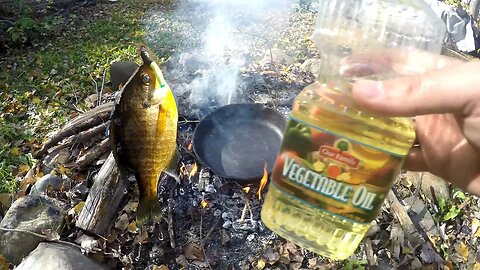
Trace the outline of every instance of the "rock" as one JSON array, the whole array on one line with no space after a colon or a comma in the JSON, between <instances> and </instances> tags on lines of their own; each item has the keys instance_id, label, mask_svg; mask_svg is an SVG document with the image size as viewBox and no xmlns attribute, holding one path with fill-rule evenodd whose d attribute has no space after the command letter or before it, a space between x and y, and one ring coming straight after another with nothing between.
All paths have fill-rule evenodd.
<instances>
[{"instance_id":1,"label":"rock","mask_svg":"<svg viewBox=\"0 0 480 270\"><path fill-rule=\"evenodd\" d=\"M65 216L66 216L66 206L61 202L49 197L40 195L27 195L15 201L9 209L0 223L0 228L10 229L33 232L41 235L43 230L51 229L60 233L62 229ZM25 232L0 230L0 254L4 256L8 261L15 265L19 264L23 258L36 248L39 243L44 239Z\"/></svg>"},{"instance_id":2,"label":"rock","mask_svg":"<svg viewBox=\"0 0 480 270\"><path fill-rule=\"evenodd\" d=\"M260 63L265 64L269 63L272 64L280 64L289 65L294 63L295 61L293 58L288 55L282 50L278 48L274 48L266 51Z\"/></svg>"},{"instance_id":3,"label":"rock","mask_svg":"<svg viewBox=\"0 0 480 270\"><path fill-rule=\"evenodd\" d=\"M311 59L307 59L300 67L300 71L313 74L315 76L317 76L319 74L320 70L321 60L317 58L309 58Z\"/></svg>"},{"instance_id":4,"label":"rock","mask_svg":"<svg viewBox=\"0 0 480 270\"><path fill-rule=\"evenodd\" d=\"M449 198L449 187L447 182L441 178L437 176L427 172L409 172L411 171L405 173L402 177L406 177L416 187L420 187L422 191L430 200L435 201L441 198L448 200Z\"/></svg>"},{"instance_id":5,"label":"rock","mask_svg":"<svg viewBox=\"0 0 480 270\"><path fill-rule=\"evenodd\" d=\"M28 270L32 269L53 270L74 270L87 269L91 270L102 269L107 269L107 268L97 263L88 257L82 254L81 251L73 247L56 243L40 243L36 249L28 255L16 269L17 270Z\"/></svg>"},{"instance_id":6,"label":"rock","mask_svg":"<svg viewBox=\"0 0 480 270\"><path fill-rule=\"evenodd\" d=\"M32 195L39 195L48 191L60 191L64 190L70 185L66 184L69 182L68 180L58 176L50 174L47 174L38 180L33 186L29 194Z\"/></svg>"}]
</instances>

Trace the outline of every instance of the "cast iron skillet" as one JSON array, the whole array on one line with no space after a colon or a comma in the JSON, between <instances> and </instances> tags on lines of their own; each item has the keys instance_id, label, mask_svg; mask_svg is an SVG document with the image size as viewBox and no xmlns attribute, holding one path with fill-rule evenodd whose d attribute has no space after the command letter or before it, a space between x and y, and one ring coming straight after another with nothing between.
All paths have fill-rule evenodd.
<instances>
[{"instance_id":1,"label":"cast iron skillet","mask_svg":"<svg viewBox=\"0 0 480 270\"><path fill-rule=\"evenodd\" d=\"M219 108L206 116L197 126L194 132L193 144L194 150L200 162L218 176L225 178L246 181L260 179L263 174L264 162L267 161L267 170L270 174L276 157L279 151L284 129L286 125L286 118L275 110L266 107L262 104L231 104Z\"/></svg>"}]
</instances>

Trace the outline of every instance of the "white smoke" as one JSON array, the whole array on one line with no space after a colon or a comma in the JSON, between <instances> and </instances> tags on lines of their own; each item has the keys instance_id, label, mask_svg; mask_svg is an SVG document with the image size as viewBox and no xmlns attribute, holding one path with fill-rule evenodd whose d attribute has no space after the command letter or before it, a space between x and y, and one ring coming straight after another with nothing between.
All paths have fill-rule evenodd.
<instances>
[{"instance_id":1,"label":"white smoke","mask_svg":"<svg viewBox=\"0 0 480 270\"><path fill-rule=\"evenodd\" d=\"M256 43L259 39L272 40L274 33L278 33L288 21L288 15L294 0L191 0L179 5L175 14L191 20L189 24L199 32L198 37L200 41L198 45L187 50L181 49L173 58L178 59L178 64L170 73L177 78L190 78L176 87L179 94L187 93L190 110L202 110L205 114L217 107L233 103L245 101L244 86L240 74L254 54ZM277 23L272 23L266 19L271 18L267 14L278 14ZM262 33L257 33L255 29L263 29ZM197 69L192 63L199 64ZM270 36L264 37L266 31ZM192 6L196 9L192 13Z\"/></svg>"}]
</instances>

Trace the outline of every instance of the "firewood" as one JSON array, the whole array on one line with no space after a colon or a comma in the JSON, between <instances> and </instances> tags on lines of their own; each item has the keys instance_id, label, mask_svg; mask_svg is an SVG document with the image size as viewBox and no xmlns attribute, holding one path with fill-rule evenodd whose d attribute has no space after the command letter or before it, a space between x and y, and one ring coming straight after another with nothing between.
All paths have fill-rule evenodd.
<instances>
[{"instance_id":1,"label":"firewood","mask_svg":"<svg viewBox=\"0 0 480 270\"><path fill-rule=\"evenodd\" d=\"M66 142L59 145L53 147L48 150L49 153L54 152L58 150L63 149L74 146L78 144L83 143L91 139L105 131L106 131L109 125L110 121L106 122L85 131L83 131L69 138Z\"/></svg>"},{"instance_id":2,"label":"firewood","mask_svg":"<svg viewBox=\"0 0 480 270\"><path fill-rule=\"evenodd\" d=\"M83 168L83 167L87 166L96 160L104 154L109 150L111 149L110 145L110 141L108 137L102 141L98 144L92 147L85 152L85 154L78 158L76 162L72 164L67 165L67 167Z\"/></svg>"},{"instance_id":3,"label":"firewood","mask_svg":"<svg viewBox=\"0 0 480 270\"><path fill-rule=\"evenodd\" d=\"M85 205L79 215L76 225L77 227L94 234L106 236L105 235L109 228L113 223L113 219L118 212L117 210L126 195L124 191L127 187L127 182L121 175L112 153L111 152L106 161L101 168L98 174L87 198Z\"/></svg>"},{"instance_id":4,"label":"firewood","mask_svg":"<svg viewBox=\"0 0 480 270\"><path fill-rule=\"evenodd\" d=\"M51 137L42 147L38 152L34 154L34 158L41 158L47 151L50 148L59 142L68 137L79 133L86 130L104 123L108 121L111 112L115 103L111 102L101 105L79 116L71 121L67 123L65 127Z\"/></svg>"}]
</instances>

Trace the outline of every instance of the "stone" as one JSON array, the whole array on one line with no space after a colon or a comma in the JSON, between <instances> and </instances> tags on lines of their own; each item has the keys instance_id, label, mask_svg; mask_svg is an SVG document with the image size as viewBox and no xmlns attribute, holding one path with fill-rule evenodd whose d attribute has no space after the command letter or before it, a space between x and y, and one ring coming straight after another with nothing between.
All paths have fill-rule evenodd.
<instances>
[{"instance_id":1,"label":"stone","mask_svg":"<svg viewBox=\"0 0 480 270\"><path fill-rule=\"evenodd\" d=\"M41 234L43 230L53 230L60 233L63 227L64 221L66 214L66 206L58 200L41 195L27 195L15 201L9 209L0 223L0 228L8 229L6 230L0 230L0 254L4 256L8 261L15 265L19 264L23 258L36 248L39 243L45 239L23 231ZM17 231L6 231L9 229Z\"/></svg>"},{"instance_id":2,"label":"stone","mask_svg":"<svg viewBox=\"0 0 480 270\"><path fill-rule=\"evenodd\" d=\"M300 71L313 74L315 76L317 76L319 74L320 70L321 60L317 58L309 58L311 59L307 59L304 63L302 63L300 67Z\"/></svg>"},{"instance_id":3,"label":"stone","mask_svg":"<svg viewBox=\"0 0 480 270\"><path fill-rule=\"evenodd\" d=\"M442 198L448 200L450 195L449 194L449 185L446 181L439 177L430 173L426 172L414 172L408 171L401 177L406 177L416 188L420 187L422 191L431 201L435 202Z\"/></svg>"},{"instance_id":4,"label":"stone","mask_svg":"<svg viewBox=\"0 0 480 270\"><path fill-rule=\"evenodd\" d=\"M78 249L67 245L56 243L48 243L44 242L39 244L37 248L32 252L17 266L16 270L28 270L32 269L53 270L68 270L87 269L91 270L102 269L107 269L107 267L101 265L85 255Z\"/></svg>"},{"instance_id":5,"label":"stone","mask_svg":"<svg viewBox=\"0 0 480 270\"><path fill-rule=\"evenodd\" d=\"M32 195L39 195L45 193L47 193L47 191L62 191L66 189L69 185L66 183L70 181L68 180L63 178L55 175L50 174L46 174L41 178L33 185L29 194Z\"/></svg>"}]
</instances>

